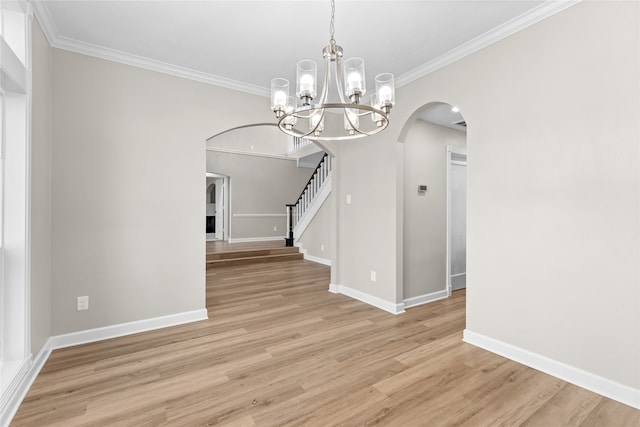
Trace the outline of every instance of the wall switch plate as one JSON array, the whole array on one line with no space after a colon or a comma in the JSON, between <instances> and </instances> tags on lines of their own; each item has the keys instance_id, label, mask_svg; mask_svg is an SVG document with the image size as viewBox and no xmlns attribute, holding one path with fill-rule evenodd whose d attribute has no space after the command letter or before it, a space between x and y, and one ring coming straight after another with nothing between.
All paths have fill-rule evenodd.
<instances>
[{"instance_id":1,"label":"wall switch plate","mask_svg":"<svg viewBox=\"0 0 640 427\"><path fill-rule=\"evenodd\" d=\"M351 204L352 203L352 199L350 194L347 194L346 197L346 202L347 204Z\"/></svg>"},{"instance_id":2,"label":"wall switch plate","mask_svg":"<svg viewBox=\"0 0 640 427\"><path fill-rule=\"evenodd\" d=\"M321 244L320 246L320 250L323 251L324 251L324 244Z\"/></svg>"},{"instance_id":3,"label":"wall switch plate","mask_svg":"<svg viewBox=\"0 0 640 427\"><path fill-rule=\"evenodd\" d=\"M79 296L81 297L77 297L77 311L79 311L88 310L89 306L89 297L87 296Z\"/></svg>"},{"instance_id":4,"label":"wall switch plate","mask_svg":"<svg viewBox=\"0 0 640 427\"><path fill-rule=\"evenodd\" d=\"M377 274L376 271L371 270L370 273L370 279L372 282L376 282L377 278Z\"/></svg>"},{"instance_id":5,"label":"wall switch plate","mask_svg":"<svg viewBox=\"0 0 640 427\"><path fill-rule=\"evenodd\" d=\"M273 229L273 231L277 231L277 226L274 226Z\"/></svg>"}]
</instances>

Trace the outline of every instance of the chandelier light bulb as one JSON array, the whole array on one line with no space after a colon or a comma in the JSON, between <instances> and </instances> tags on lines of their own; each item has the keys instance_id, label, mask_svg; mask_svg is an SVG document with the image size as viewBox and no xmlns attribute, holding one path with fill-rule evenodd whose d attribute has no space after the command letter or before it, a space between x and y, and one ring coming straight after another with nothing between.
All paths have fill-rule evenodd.
<instances>
[{"instance_id":1,"label":"chandelier light bulb","mask_svg":"<svg viewBox=\"0 0 640 427\"><path fill-rule=\"evenodd\" d=\"M271 81L271 106L272 110L276 113L276 117L280 117L284 111L286 106L289 95L289 84L288 80L280 78L276 78Z\"/></svg>"},{"instance_id":2,"label":"chandelier light bulb","mask_svg":"<svg viewBox=\"0 0 640 427\"><path fill-rule=\"evenodd\" d=\"M316 96L317 66L317 64L311 60L302 60L297 63L297 94L298 98L302 99L304 105L308 105L311 100Z\"/></svg>"},{"instance_id":3,"label":"chandelier light bulb","mask_svg":"<svg viewBox=\"0 0 640 427\"><path fill-rule=\"evenodd\" d=\"M310 117L309 122L309 127L311 131L313 131L315 136L318 136L324 129L324 118L322 112L316 112Z\"/></svg>"},{"instance_id":4,"label":"chandelier light bulb","mask_svg":"<svg viewBox=\"0 0 640 427\"><path fill-rule=\"evenodd\" d=\"M348 77L345 82L345 95L350 98L355 97L352 101L357 103L359 102L359 98L365 94L365 80L364 59L356 57L354 58L350 58L344 61L344 75Z\"/></svg>"},{"instance_id":5,"label":"chandelier light bulb","mask_svg":"<svg viewBox=\"0 0 640 427\"><path fill-rule=\"evenodd\" d=\"M290 130L296 124L297 120L296 115L289 115L284 117L283 121L286 128ZM291 113L295 110L296 106L296 101L295 97L291 96L288 99L287 105L285 107L285 113Z\"/></svg>"},{"instance_id":6,"label":"chandelier light bulb","mask_svg":"<svg viewBox=\"0 0 640 427\"><path fill-rule=\"evenodd\" d=\"M392 94L390 89L388 87L384 86L380 88L378 97L381 103L390 102L392 98Z\"/></svg>"},{"instance_id":7,"label":"chandelier light bulb","mask_svg":"<svg viewBox=\"0 0 640 427\"><path fill-rule=\"evenodd\" d=\"M348 131L350 135L354 135L356 130L359 126L359 118L356 112L351 109L345 109L344 122L344 128Z\"/></svg>"},{"instance_id":8,"label":"chandelier light bulb","mask_svg":"<svg viewBox=\"0 0 640 427\"><path fill-rule=\"evenodd\" d=\"M302 92L311 93L313 89L313 79L310 75L306 74L301 77L300 82L300 92Z\"/></svg>"},{"instance_id":9,"label":"chandelier light bulb","mask_svg":"<svg viewBox=\"0 0 640 427\"><path fill-rule=\"evenodd\" d=\"M388 108L392 107L395 103L395 99L394 78L393 74L388 73L378 74L375 79L376 85L377 100L382 108Z\"/></svg>"},{"instance_id":10,"label":"chandelier light bulb","mask_svg":"<svg viewBox=\"0 0 640 427\"><path fill-rule=\"evenodd\" d=\"M281 90L274 93L274 106L283 107L287 106L286 105L287 95L284 91Z\"/></svg>"}]
</instances>

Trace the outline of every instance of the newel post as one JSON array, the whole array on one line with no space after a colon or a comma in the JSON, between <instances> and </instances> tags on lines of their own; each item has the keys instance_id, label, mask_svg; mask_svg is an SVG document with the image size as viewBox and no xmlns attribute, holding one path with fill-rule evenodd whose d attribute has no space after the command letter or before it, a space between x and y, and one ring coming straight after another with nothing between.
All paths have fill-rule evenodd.
<instances>
[{"instance_id":1,"label":"newel post","mask_svg":"<svg viewBox=\"0 0 640 427\"><path fill-rule=\"evenodd\" d=\"M285 246L288 247L293 247L294 243L293 224L293 208L296 206L292 204L288 204L286 205L287 209L287 224L288 234L286 238L285 239Z\"/></svg>"}]
</instances>

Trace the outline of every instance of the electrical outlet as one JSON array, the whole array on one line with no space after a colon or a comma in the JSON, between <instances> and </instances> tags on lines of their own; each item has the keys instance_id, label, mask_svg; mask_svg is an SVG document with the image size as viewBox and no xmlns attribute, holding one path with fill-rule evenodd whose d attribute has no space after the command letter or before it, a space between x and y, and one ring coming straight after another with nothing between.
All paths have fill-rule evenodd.
<instances>
[{"instance_id":1,"label":"electrical outlet","mask_svg":"<svg viewBox=\"0 0 640 427\"><path fill-rule=\"evenodd\" d=\"M323 253L324 249L324 244L321 244L320 247L320 249Z\"/></svg>"},{"instance_id":2,"label":"electrical outlet","mask_svg":"<svg viewBox=\"0 0 640 427\"><path fill-rule=\"evenodd\" d=\"M81 297L77 297L77 311L79 311L88 310L89 306L89 297L87 296L79 296Z\"/></svg>"},{"instance_id":3,"label":"electrical outlet","mask_svg":"<svg viewBox=\"0 0 640 427\"><path fill-rule=\"evenodd\" d=\"M377 276L376 271L371 270L370 273L370 279L372 282L376 282L377 278Z\"/></svg>"},{"instance_id":4,"label":"electrical outlet","mask_svg":"<svg viewBox=\"0 0 640 427\"><path fill-rule=\"evenodd\" d=\"M352 198L350 194L347 194L346 197L346 202L347 204L351 204L352 202Z\"/></svg>"},{"instance_id":5,"label":"electrical outlet","mask_svg":"<svg viewBox=\"0 0 640 427\"><path fill-rule=\"evenodd\" d=\"M277 231L277 226L274 226L273 229L273 231Z\"/></svg>"}]
</instances>

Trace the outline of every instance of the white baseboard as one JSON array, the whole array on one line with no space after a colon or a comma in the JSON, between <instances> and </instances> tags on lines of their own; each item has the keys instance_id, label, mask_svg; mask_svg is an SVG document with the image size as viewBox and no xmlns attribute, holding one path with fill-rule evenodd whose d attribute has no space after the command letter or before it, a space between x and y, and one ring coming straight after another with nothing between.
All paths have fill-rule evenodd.
<instances>
[{"instance_id":1,"label":"white baseboard","mask_svg":"<svg viewBox=\"0 0 640 427\"><path fill-rule=\"evenodd\" d=\"M424 304L435 301L447 298L448 296L447 289L443 290L406 299L404 299L404 307L407 308L418 306Z\"/></svg>"},{"instance_id":2,"label":"white baseboard","mask_svg":"<svg viewBox=\"0 0 640 427\"><path fill-rule=\"evenodd\" d=\"M32 363L4 409L0 419L0 425L4 427L10 423L31 386L53 350L102 340L124 336L147 331L169 327L202 320L208 319L207 309L201 309L188 312L114 325L50 337Z\"/></svg>"},{"instance_id":3,"label":"white baseboard","mask_svg":"<svg viewBox=\"0 0 640 427\"><path fill-rule=\"evenodd\" d=\"M303 255L305 260L307 260L322 264L327 266L331 266L331 260L311 255L309 255L307 250L304 248L298 243L295 244L295 245Z\"/></svg>"},{"instance_id":4,"label":"white baseboard","mask_svg":"<svg viewBox=\"0 0 640 427\"><path fill-rule=\"evenodd\" d=\"M206 309L197 310L153 318L92 329L75 332L67 334L54 336L50 338L52 349L56 349L88 343L158 329L164 328L197 321L208 319L208 314Z\"/></svg>"},{"instance_id":5,"label":"white baseboard","mask_svg":"<svg viewBox=\"0 0 640 427\"><path fill-rule=\"evenodd\" d=\"M400 314L405 312L404 307L404 303L396 304L346 286L341 285L329 284L329 291L336 294L342 294L358 300L393 314Z\"/></svg>"},{"instance_id":6,"label":"white baseboard","mask_svg":"<svg viewBox=\"0 0 640 427\"><path fill-rule=\"evenodd\" d=\"M230 243L236 243L253 242L276 241L280 241L278 240L284 241L285 237L286 236L274 236L270 237L260 237L238 238L229 238L228 241Z\"/></svg>"},{"instance_id":7,"label":"white baseboard","mask_svg":"<svg viewBox=\"0 0 640 427\"><path fill-rule=\"evenodd\" d=\"M510 359L578 386L638 409L640 409L640 390L610 380L580 369L512 345L465 329L463 337L463 341Z\"/></svg>"},{"instance_id":8,"label":"white baseboard","mask_svg":"<svg viewBox=\"0 0 640 427\"><path fill-rule=\"evenodd\" d=\"M307 260L322 264L327 266L331 266L331 260L318 257L312 255L304 254L304 259Z\"/></svg>"},{"instance_id":9,"label":"white baseboard","mask_svg":"<svg viewBox=\"0 0 640 427\"><path fill-rule=\"evenodd\" d=\"M9 425L10 422L17 411L21 402L28 391L34 379L29 380L31 368L33 365L30 354L29 357L19 364L19 368L15 376L2 395L2 400L0 403L0 425L4 427Z\"/></svg>"}]
</instances>

